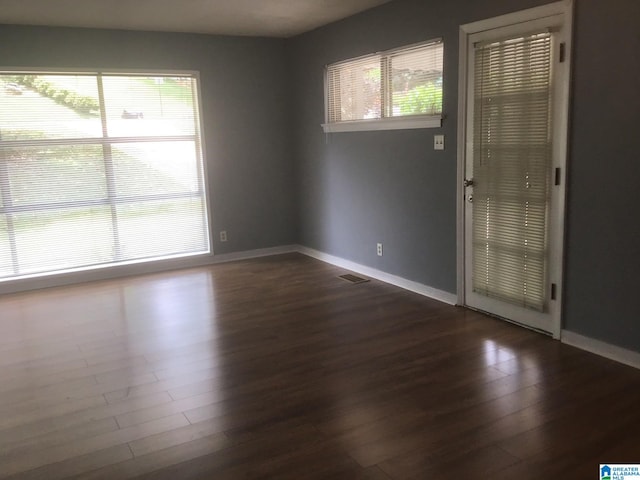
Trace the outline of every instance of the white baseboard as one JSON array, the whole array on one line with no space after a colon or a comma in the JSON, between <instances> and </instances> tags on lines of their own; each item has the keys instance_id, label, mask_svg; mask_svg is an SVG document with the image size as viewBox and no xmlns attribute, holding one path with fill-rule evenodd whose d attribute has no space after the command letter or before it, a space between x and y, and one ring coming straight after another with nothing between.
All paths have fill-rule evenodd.
<instances>
[{"instance_id":1,"label":"white baseboard","mask_svg":"<svg viewBox=\"0 0 640 480\"><path fill-rule=\"evenodd\" d=\"M191 268L242 260L297 252L316 259L413 292L455 306L458 299L456 294L444 291L332 255L299 245L285 245L281 246L224 254L196 256L152 262L127 265L48 276L0 283L0 294L14 293L37 289L70 285L91 281L112 279L135 275L154 273L178 269ZM561 342L635 368L640 369L640 353L585 336L566 330L561 331Z\"/></svg>"},{"instance_id":2,"label":"white baseboard","mask_svg":"<svg viewBox=\"0 0 640 480\"><path fill-rule=\"evenodd\" d=\"M209 264L216 264L249 259L283 254L299 252L299 245L286 245L282 246L251 250L226 254L220 254L212 256Z\"/></svg>"},{"instance_id":3,"label":"white baseboard","mask_svg":"<svg viewBox=\"0 0 640 480\"><path fill-rule=\"evenodd\" d=\"M569 331L563 330L561 336L561 341L567 344L618 362L640 369L640 353L588 337Z\"/></svg>"},{"instance_id":4,"label":"white baseboard","mask_svg":"<svg viewBox=\"0 0 640 480\"><path fill-rule=\"evenodd\" d=\"M350 270L359 274L379 280L419 294L451 305L457 305L457 295L397 276L338 257L328 254L303 246L298 246L298 252L308 256L333 265Z\"/></svg>"},{"instance_id":5,"label":"white baseboard","mask_svg":"<svg viewBox=\"0 0 640 480\"><path fill-rule=\"evenodd\" d=\"M179 269L191 268L288 253L298 252L319 260L357 273L419 294L452 305L457 305L457 295L372 268L309 248L297 245L280 246L225 254L209 255L203 255L117 266L65 273L54 275L22 279L0 283L0 294L7 294L45 288L65 286L93 281L105 280L137 275L150 274Z\"/></svg>"}]
</instances>

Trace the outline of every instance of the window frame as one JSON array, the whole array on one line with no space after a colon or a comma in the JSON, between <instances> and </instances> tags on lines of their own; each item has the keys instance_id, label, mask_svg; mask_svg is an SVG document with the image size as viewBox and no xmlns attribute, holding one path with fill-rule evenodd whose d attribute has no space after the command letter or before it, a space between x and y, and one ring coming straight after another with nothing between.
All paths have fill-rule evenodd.
<instances>
[{"instance_id":1,"label":"window frame","mask_svg":"<svg viewBox=\"0 0 640 480\"><path fill-rule=\"evenodd\" d=\"M325 114L324 123L321 125L325 133L333 133L359 131L373 131L430 128L441 128L444 117L444 41L442 37L438 37L429 40L399 47L392 49L351 58L326 65L324 71L324 100ZM381 89L380 93L381 103L381 118L356 120L330 121L329 108L330 101L329 94L329 68L332 67L359 61L369 58L379 60L383 73L386 69L385 66L391 56L418 48L441 44L443 51L443 62L442 66L443 76L443 95L441 113L433 115L421 115L387 116L389 92L388 77L381 73Z\"/></svg>"},{"instance_id":2,"label":"window frame","mask_svg":"<svg viewBox=\"0 0 640 480\"><path fill-rule=\"evenodd\" d=\"M91 137L36 140L12 140L5 143L18 146L28 146L40 144L53 145L86 145L90 144L111 145L119 143L150 143L156 141L182 141L192 136L199 162L201 195L205 217L204 231L206 248L196 252L169 253L154 256L125 259L114 258L111 262L83 265L60 269L29 273L0 278L0 294L72 283L86 279L97 280L150 272L163 271L169 268L187 267L200 265L203 261L198 259L213 257L212 214L210 206L210 194L206 147L204 135L202 93L200 71L194 70L112 68L95 68L39 67L0 67L0 75L72 75L96 77L120 76L129 77L191 77L194 82L193 96L195 103L193 109L196 131L192 134L141 136L105 136L104 130L101 136ZM194 195L175 194L157 195L157 199L172 198L186 198ZM104 105L100 106L100 120L104 127L103 109ZM108 200L99 202L107 206L118 204Z\"/></svg>"}]
</instances>

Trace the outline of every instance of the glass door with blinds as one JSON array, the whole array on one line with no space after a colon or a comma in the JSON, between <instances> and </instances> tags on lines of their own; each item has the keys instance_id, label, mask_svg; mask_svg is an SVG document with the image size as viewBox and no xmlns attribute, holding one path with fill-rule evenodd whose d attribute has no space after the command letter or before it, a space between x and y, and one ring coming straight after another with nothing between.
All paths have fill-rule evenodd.
<instances>
[{"instance_id":1,"label":"glass door with blinds","mask_svg":"<svg viewBox=\"0 0 640 480\"><path fill-rule=\"evenodd\" d=\"M468 51L467 113L464 188L465 246L465 305L487 312L544 332L556 334L558 329L555 314L561 264L557 250L559 208L562 203L563 189L556 188L564 159L557 158L561 153L555 144L562 136L555 124L563 119L558 117L558 69L560 44L553 29L536 22L517 26L521 32L498 30L469 36Z\"/></svg>"}]
</instances>

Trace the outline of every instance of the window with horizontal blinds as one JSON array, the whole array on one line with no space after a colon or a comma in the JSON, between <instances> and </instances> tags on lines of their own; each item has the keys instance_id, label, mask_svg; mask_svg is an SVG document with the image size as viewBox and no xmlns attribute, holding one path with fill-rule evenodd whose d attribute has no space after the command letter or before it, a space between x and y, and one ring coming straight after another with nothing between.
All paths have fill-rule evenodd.
<instances>
[{"instance_id":1,"label":"window with horizontal blinds","mask_svg":"<svg viewBox=\"0 0 640 480\"><path fill-rule=\"evenodd\" d=\"M547 308L546 282L548 241L546 232L550 194L551 146L551 35L547 32L506 41L475 45L475 71L473 153L473 290L480 294L534 310L543 311Z\"/></svg>"},{"instance_id":2,"label":"window with horizontal blinds","mask_svg":"<svg viewBox=\"0 0 640 480\"><path fill-rule=\"evenodd\" d=\"M334 65L329 66L327 71L328 93L328 110L329 122L336 122L380 118L382 114L382 73L380 56L374 55Z\"/></svg>"},{"instance_id":3,"label":"window with horizontal blinds","mask_svg":"<svg viewBox=\"0 0 640 480\"><path fill-rule=\"evenodd\" d=\"M84 73L79 74L12 72L0 74L0 280L137 261L147 261L209 252L208 221L198 109L197 78L191 74L161 75L141 75Z\"/></svg>"},{"instance_id":4,"label":"window with horizontal blinds","mask_svg":"<svg viewBox=\"0 0 640 480\"><path fill-rule=\"evenodd\" d=\"M389 97L386 103L386 116L391 117L414 115L440 115L442 111L443 50L443 44L439 42L434 44L404 49L387 55L383 60L388 77L386 84Z\"/></svg>"},{"instance_id":5,"label":"window with horizontal blinds","mask_svg":"<svg viewBox=\"0 0 640 480\"><path fill-rule=\"evenodd\" d=\"M343 122L372 121L401 117L442 116L442 104L443 46L439 40L431 42L335 63L328 66L326 73L326 93L327 121L329 125Z\"/></svg>"}]
</instances>

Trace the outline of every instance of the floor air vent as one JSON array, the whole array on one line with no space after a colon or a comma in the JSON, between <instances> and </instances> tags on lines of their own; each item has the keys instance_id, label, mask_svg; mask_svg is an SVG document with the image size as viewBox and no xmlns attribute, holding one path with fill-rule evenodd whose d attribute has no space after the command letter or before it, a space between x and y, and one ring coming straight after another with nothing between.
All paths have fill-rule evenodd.
<instances>
[{"instance_id":1,"label":"floor air vent","mask_svg":"<svg viewBox=\"0 0 640 480\"><path fill-rule=\"evenodd\" d=\"M339 278L354 284L369 282L369 280L352 274L346 274L344 275L340 275Z\"/></svg>"}]
</instances>

